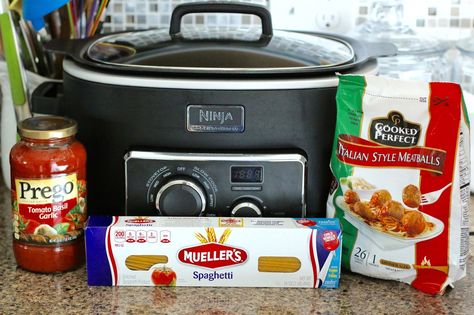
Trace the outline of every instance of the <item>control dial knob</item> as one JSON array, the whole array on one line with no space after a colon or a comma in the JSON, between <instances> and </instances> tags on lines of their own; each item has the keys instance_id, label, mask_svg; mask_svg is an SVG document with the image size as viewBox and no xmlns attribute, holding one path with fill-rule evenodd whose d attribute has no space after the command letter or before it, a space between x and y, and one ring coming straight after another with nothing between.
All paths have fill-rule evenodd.
<instances>
[{"instance_id":1,"label":"control dial knob","mask_svg":"<svg viewBox=\"0 0 474 315\"><path fill-rule=\"evenodd\" d=\"M161 215L170 216L198 216L204 213L206 206L206 193L199 183L189 178L177 178L169 181L159 189L155 201L156 208L160 213Z\"/></svg>"},{"instance_id":2,"label":"control dial knob","mask_svg":"<svg viewBox=\"0 0 474 315\"><path fill-rule=\"evenodd\" d=\"M243 200L239 200L231 209L231 216L236 217L258 217L262 216L262 213L260 207L256 201L252 200L245 199Z\"/></svg>"}]
</instances>

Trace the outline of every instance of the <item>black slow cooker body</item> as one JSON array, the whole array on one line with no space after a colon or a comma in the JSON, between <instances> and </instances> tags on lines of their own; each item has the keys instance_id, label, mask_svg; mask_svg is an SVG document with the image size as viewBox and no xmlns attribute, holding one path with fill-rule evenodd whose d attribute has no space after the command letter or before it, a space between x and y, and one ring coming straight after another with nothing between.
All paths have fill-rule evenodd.
<instances>
[{"instance_id":1,"label":"black slow cooker body","mask_svg":"<svg viewBox=\"0 0 474 315\"><path fill-rule=\"evenodd\" d=\"M88 150L88 201L90 213L115 215L124 214L125 190L124 156L133 149L142 149L154 151L224 153L299 153L307 158L307 216L324 216L326 202L330 180L329 163L336 114L335 99L336 87L298 89L238 90L216 90L153 88L115 85L87 81L65 73L64 82L64 105L63 114L76 120L81 128L78 137ZM189 132L186 127L186 109L189 104L234 105L243 105L245 112L245 130L241 133L197 133Z\"/></svg>"},{"instance_id":2,"label":"black slow cooker body","mask_svg":"<svg viewBox=\"0 0 474 315\"><path fill-rule=\"evenodd\" d=\"M132 151L171 152L219 154L269 154L292 153L297 155L299 160L306 160L306 173L300 168L298 190L290 194L282 184L275 201L300 195L299 212L288 208L287 216L323 216L330 183L329 161L331 154L336 113L335 99L337 82L335 72L348 73L374 74L377 68L376 57L395 54L394 45L363 43L346 37L326 34L272 31L270 13L261 6L225 2L221 3L191 3L178 6L173 12L169 33L163 29L113 34L85 40L49 43L49 49L67 54L64 64L64 101L52 101L50 113L65 115L78 121L79 129L78 137L88 150L88 198L90 214L125 214L126 194L126 174L124 157ZM216 12L247 13L259 16L262 22L262 32L227 28L204 28L182 31L180 27L182 17L187 13ZM189 128L188 112L190 105L203 106L237 110L242 118L237 129L197 130ZM275 171L271 180L292 185L290 178ZM245 189L268 189L262 177L260 185L249 184ZM147 213L155 213L153 202L147 202L142 207L151 207ZM204 198L204 194L196 194L196 189L190 198ZM42 103L46 98L39 97L32 103ZM243 200L244 205L254 201ZM38 89L46 93L48 89Z\"/></svg>"}]
</instances>

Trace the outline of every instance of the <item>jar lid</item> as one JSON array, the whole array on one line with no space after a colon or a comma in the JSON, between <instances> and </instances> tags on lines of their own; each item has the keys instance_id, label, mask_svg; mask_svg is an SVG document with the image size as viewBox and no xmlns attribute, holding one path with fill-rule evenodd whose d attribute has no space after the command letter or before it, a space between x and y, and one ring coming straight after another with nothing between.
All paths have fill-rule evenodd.
<instances>
[{"instance_id":1,"label":"jar lid","mask_svg":"<svg viewBox=\"0 0 474 315\"><path fill-rule=\"evenodd\" d=\"M77 132L77 124L74 120L67 118L56 116L39 116L37 117L27 118L19 123L17 129L20 136L26 138L44 140L52 139L65 138L75 135Z\"/></svg>"}]
</instances>

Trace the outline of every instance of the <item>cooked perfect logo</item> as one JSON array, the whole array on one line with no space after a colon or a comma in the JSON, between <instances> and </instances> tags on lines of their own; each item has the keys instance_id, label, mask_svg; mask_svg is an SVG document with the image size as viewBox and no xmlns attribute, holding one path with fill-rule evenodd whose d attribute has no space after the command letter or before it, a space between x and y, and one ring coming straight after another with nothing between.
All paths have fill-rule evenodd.
<instances>
[{"instance_id":1,"label":"cooked perfect logo","mask_svg":"<svg viewBox=\"0 0 474 315\"><path fill-rule=\"evenodd\" d=\"M420 125L405 120L401 113L393 111L389 113L387 118L380 118L372 120L370 128L370 139L378 143L391 146L402 147L407 147L416 146L418 143L421 129Z\"/></svg>"},{"instance_id":2,"label":"cooked perfect logo","mask_svg":"<svg viewBox=\"0 0 474 315\"><path fill-rule=\"evenodd\" d=\"M242 249L217 243L207 243L205 244L185 248L179 251L178 256L179 260L184 263L213 269L235 265L244 263L247 259L247 252Z\"/></svg>"}]
</instances>

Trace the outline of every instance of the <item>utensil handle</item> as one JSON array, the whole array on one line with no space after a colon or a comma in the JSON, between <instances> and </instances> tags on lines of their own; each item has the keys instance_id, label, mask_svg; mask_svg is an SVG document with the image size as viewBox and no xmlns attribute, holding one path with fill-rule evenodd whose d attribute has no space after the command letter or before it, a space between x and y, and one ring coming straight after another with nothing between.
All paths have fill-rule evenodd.
<instances>
[{"instance_id":1,"label":"utensil handle","mask_svg":"<svg viewBox=\"0 0 474 315\"><path fill-rule=\"evenodd\" d=\"M181 37L181 24L183 16L192 13L231 13L250 14L258 16L261 20L262 24L262 37L270 38L273 34L273 30L270 12L265 7L258 5L227 2L219 3L197 2L199 3L188 3L179 5L173 10L171 18L169 35L173 38Z\"/></svg>"},{"instance_id":2,"label":"utensil handle","mask_svg":"<svg viewBox=\"0 0 474 315\"><path fill-rule=\"evenodd\" d=\"M27 97L25 93L25 89L20 61L14 36L14 31L11 22L11 17L9 11L0 15L0 27L2 35L5 59L7 63L8 74L10 79L11 92L13 104L19 106L24 105L27 101Z\"/></svg>"}]
</instances>

